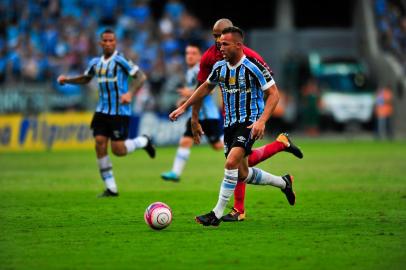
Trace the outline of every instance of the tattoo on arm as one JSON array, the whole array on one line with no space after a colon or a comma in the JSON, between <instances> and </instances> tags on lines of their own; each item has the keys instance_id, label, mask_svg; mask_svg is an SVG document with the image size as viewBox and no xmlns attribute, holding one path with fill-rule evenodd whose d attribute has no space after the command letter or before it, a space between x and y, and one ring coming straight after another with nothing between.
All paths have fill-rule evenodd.
<instances>
[{"instance_id":1,"label":"tattoo on arm","mask_svg":"<svg viewBox=\"0 0 406 270\"><path fill-rule=\"evenodd\" d=\"M133 78L133 82L132 83L134 91L138 91L142 86L146 79L146 76L144 72L140 70L139 70L134 74Z\"/></svg>"}]
</instances>

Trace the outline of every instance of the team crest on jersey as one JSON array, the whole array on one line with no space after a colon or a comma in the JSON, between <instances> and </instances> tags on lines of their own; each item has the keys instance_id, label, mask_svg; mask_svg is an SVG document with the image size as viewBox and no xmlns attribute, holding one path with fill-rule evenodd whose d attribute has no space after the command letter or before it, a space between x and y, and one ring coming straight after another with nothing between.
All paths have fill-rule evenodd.
<instances>
[{"instance_id":1,"label":"team crest on jersey","mask_svg":"<svg viewBox=\"0 0 406 270\"><path fill-rule=\"evenodd\" d=\"M103 68L102 68L100 72L101 75L106 75L107 71L107 69Z\"/></svg>"},{"instance_id":2,"label":"team crest on jersey","mask_svg":"<svg viewBox=\"0 0 406 270\"><path fill-rule=\"evenodd\" d=\"M229 80L229 84L234 85L235 85L236 82L236 78L234 77L230 77Z\"/></svg>"}]
</instances>

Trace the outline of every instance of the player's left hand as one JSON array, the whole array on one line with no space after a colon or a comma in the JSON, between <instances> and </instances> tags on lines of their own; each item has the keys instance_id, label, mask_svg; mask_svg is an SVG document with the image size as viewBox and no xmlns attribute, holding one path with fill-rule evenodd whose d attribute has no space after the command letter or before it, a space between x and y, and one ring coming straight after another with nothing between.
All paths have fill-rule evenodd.
<instances>
[{"instance_id":1,"label":"player's left hand","mask_svg":"<svg viewBox=\"0 0 406 270\"><path fill-rule=\"evenodd\" d=\"M261 139L264 137L265 129L265 123L261 121L256 121L251 125L246 128L251 128L251 138L257 140Z\"/></svg>"},{"instance_id":2,"label":"player's left hand","mask_svg":"<svg viewBox=\"0 0 406 270\"><path fill-rule=\"evenodd\" d=\"M132 93L130 92L128 92L124 94L120 97L120 102L123 104L129 104L131 102L132 98Z\"/></svg>"},{"instance_id":3,"label":"player's left hand","mask_svg":"<svg viewBox=\"0 0 406 270\"><path fill-rule=\"evenodd\" d=\"M169 115L170 120L172 121L176 121L178 118L179 117L185 112L185 110L182 105L181 107L178 108L171 113Z\"/></svg>"}]
</instances>

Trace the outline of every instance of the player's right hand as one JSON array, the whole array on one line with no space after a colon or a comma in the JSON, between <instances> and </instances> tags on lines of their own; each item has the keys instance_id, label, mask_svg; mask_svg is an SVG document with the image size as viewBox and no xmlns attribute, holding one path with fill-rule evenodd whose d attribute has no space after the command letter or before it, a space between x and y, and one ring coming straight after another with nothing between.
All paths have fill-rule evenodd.
<instances>
[{"instance_id":1,"label":"player's right hand","mask_svg":"<svg viewBox=\"0 0 406 270\"><path fill-rule=\"evenodd\" d=\"M57 79L57 81L60 85L64 85L67 79L68 78L64 75L60 75Z\"/></svg>"},{"instance_id":2,"label":"player's right hand","mask_svg":"<svg viewBox=\"0 0 406 270\"><path fill-rule=\"evenodd\" d=\"M251 138L255 140L258 140L263 138L264 137L265 129L265 122L259 120L255 122L246 128L251 129Z\"/></svg>"},{"instance_id":3,"label":"player's right hand","mask_svg":"<svg viewBox=\"0 0 406 270\"><path fill-rule=\"evenodd\" d=\"M200 140L202 135L204 135L204 131L203 131L201 126L199 122L193 121L191 121L191 126L193 137L193 139L195 144L200 144Z\"/></svg>"},{"instance_id":4,"label":"player's right hand","mask_svg":"<svg viewBox=\"0 0 406 270\"><path fill-rule=\"evenodd\" d=\"M176 121L178 117L182 115L185 111L185 110L182 105L181 107L178 108L171 113L169 115L169 119L172 121Z\"/></svg>"},{"instance_id":5,"label":"player's right hand","mask_svg":"<svg viewBox=\"0 0 406 270\"><path fill-rule=\"evenodd\" d=\"M130 92L128 92L126 93L122 95L121 94L120 101L123 104L130 104L132 99L132 93Z\"/></svg>"}]
</instances>

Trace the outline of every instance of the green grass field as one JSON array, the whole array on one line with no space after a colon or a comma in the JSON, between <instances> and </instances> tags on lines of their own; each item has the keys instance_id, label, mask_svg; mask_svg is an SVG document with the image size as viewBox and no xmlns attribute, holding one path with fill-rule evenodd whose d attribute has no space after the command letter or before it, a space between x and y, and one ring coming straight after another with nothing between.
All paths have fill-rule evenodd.
<instances>
[{"instance_id":1,"label":"green grass field","mask_svg":"<svg viewBox=\"0 0 406 270\"><path fill-rule=\"evenodd\" d=\"M113 158L114 169L121 197L100 199L95 196L102 191L103 185L99 178L93 151L25 153L1 153L0 159L0 269L268 269L406 269L406 143L346 142L297 140L306 156L301 161L286 153L281 153L260 165L263 169L279 175L289 172L295 176L296 206L290 207L281 192L274 187L248 186L246 200L247 220L239 223L222 223L219 228L204 227L194 222L194 216L209 211L216 203L223 172L224 156L204 146L193 149L190 161L179 184L160 181L160 173L170 168L175 148L159 148L156 161L148 159L142 150L124 158ZM143 219L144 209L153 201L163 201L171 206L174 214L173 223L164 231L154 231L147 227Z\"/></svg>"}]
</instances>

